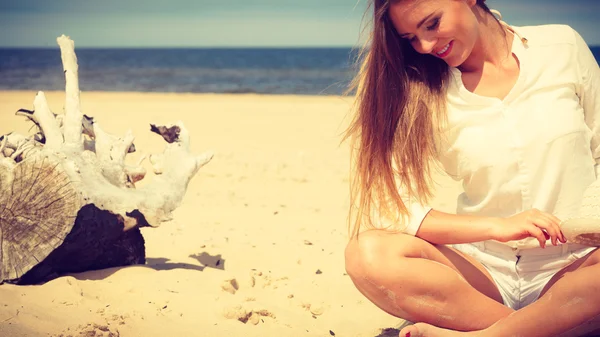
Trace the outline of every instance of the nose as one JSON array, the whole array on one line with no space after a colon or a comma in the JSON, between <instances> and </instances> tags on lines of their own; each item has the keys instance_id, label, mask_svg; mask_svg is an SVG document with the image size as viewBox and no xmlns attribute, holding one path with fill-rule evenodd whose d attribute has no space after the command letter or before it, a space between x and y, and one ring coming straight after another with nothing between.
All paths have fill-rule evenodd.
<instances>
[{"instance_id":1,"label":"nose","mask_svg":"<svg viewBox=\"0 0 600 337\"><path fill-rule=\"evenodd\" d=\"M427 54L432 53L433 50L438 40L426 38L419 38L414 42L413 46L417 52L418 52L422 54Z\"/></svg>"}]
</instances>

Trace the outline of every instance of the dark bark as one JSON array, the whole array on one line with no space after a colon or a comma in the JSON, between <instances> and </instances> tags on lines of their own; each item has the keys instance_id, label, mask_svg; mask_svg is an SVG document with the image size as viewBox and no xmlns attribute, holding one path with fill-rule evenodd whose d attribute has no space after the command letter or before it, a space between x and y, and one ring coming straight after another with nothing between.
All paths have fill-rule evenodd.
<instances>
[{"instance_id":1,"label":"dark bark","mask_svg":"<svg viewBox=\"0 0 600 337\"><path fill-rule=\"evenodd\" d=\"M78 212L74 226L61 245L57 248L44 260L18 279L9 281L10 283L23 284L36 284L46 282L63 274L138 264L145 264L145 244L143 236L137 227L126 232L123 231L123 221L121 217L100 209L91 204L85 206Z\"/></svg>"}]
</instances>

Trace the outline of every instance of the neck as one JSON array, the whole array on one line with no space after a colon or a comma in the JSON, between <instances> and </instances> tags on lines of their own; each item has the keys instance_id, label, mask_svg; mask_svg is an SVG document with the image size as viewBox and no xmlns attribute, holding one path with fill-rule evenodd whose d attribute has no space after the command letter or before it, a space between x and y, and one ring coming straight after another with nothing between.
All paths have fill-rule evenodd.
<instances>
[{"instance_id":1,"label":"neck","mask_svg":"<svg viewBox=\"0 0 600 337\"><path fill-rule=\"evenodd\" d=\"M458 67L463 72L481 72L485 66L501 67L511 54L511 48L514 35L510 32L493 17L493 15L476 6L475 13L479 22L479 35L471 53L465 62Z\"/></svg>"}]
</instances>

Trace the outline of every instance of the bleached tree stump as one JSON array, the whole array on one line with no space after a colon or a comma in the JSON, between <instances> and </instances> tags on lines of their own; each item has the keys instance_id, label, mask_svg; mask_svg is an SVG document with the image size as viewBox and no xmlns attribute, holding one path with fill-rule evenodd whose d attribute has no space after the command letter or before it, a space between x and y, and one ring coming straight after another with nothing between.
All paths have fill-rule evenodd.
<instances>
[{"instance_id":1,"label":"bleached tree stump","mask_svg":"<svg viewBox=\"0 0 600 337\"><path fill-rule=\"evenodd\" d=\"M577 243L590 246L600 246L600 179L596 179L585 191L579 211L576 215L571 218L564 220L561 225L561 229L568 242Z\"/></svg>"},{"instance_id":2,"label":"bleached tree stump","mask_svg":"<svg viewBox=\"0 0 600 337\"><path fill-rule=\"evenodd\" d=\"M104 132L98 123L80 111L77 61L73 41L63 35L57 39L61 52L66 81L65 115L53 115L42 91L35 96L33 111L22 109L16 114L25 116L37 125L39 132L31 137L11 133L0 137L0 282L27 284L42 282L62 273L145 263L144 241L138 227L147 226L155 227L168 220L183 198L190 180L198 170L212 159L211 152L195 156L189 152L189 134L181 122L168 126L151 126L151 131L160 135L168 142L163 153L149 157L157 176L144 187L136 188L135 183L144 178L146 172L140 163L132 167L125 164L125 156L134 151L133 136L130 131L123 137L117 137Z\"/></svg>"}]
</instances>

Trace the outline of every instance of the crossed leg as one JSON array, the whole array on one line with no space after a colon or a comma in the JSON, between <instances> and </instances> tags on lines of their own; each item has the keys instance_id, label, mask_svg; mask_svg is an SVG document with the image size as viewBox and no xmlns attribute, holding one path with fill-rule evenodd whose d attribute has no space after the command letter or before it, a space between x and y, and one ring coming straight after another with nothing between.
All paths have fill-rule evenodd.
<instances>
[{"instance_id":1,"label":"crossed leg","mask_svg":"<svg viewBox=\"0 0 600 337\"><path fill-rule=\"evenodd\" d=\"M589 333L595 334L600 327L600 250L594 250L585 257L580 259L555 275L546 286L538 300L532 304L499 320L498 322L483 330L464 333L442 329L428 324L419 323L404 329L400 332L400 336L422 337L481 336L489 337L500 336L530 336L534 337L557 336L583 336Z\"/></svg>"},{"instance_id":2,"label":"crossed leg","mask_svg":"<svg viewBox=\"0 0 600 337\"><path fill-rule=\"evenodd\" d=\"M415 322L425 322L440 327L462 331L469 331L485 329L515 311L503 305L500 293L485 268L472 258L445 246L435 246L421 239L405 234L372 230L360 234L358 239L352 239L347 246L345 254L347 271L358 290L381 309L392 315Z\"/></svg>"}]
</instances>

